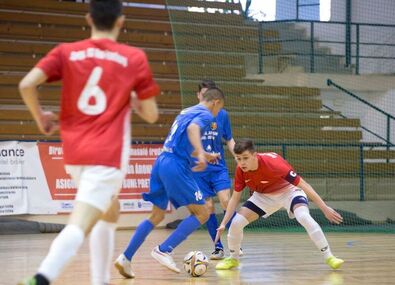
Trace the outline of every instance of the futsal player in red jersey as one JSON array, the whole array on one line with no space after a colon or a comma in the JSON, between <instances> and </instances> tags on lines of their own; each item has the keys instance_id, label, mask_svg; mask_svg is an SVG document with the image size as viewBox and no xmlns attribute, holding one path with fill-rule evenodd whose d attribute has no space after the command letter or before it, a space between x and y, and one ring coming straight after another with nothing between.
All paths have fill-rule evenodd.
<instances>
[{"instance_id":1,"label":"futsal player in red jersey","mask_svg":"<svg viewBox=\"0 0 395 285\"><path fill-rule=\"evenodd\" d=\"M327 264L333 269L339 268L345 262L332 254L324 233L318 223L311 217L308 207L308 198L312 200L321 210L330 222L338 224L342 222L342 216L326 204L311 186L301 177L295 171L281 156L274 152L262 153L257 153L252 140L241 140L235 144L234 151L237 163L235 175L235 187L222 222L217 231L217 240L224 230L227 223L232 216L240 200L243 191L246 186L252 191L252 195L244 204L233 219L228 234L228 245L231 255L217 264L216 270L227 270L239 266L239 250L243 236L243 230L245 226L261 217L267 218L281 208L285 208L290 218L295 218L306 230L311 240L322 253Z\"/></svg>"},{"instance_id":2,"label":"futsal player in red jersey","mask_svg":"<svg viewBox=\"0 0 395 285\"><path fill-rule=\"evenodd\" d=\"M122 15L122 3L118 0L91 0L89 13L86 17L88 23L91 27L91 38L76 42L60 44L49 52L22 80L19 85L21 96L32 114L41 132L46 135L50 135L59 128L57 118L53 112L44 111L38 100L39 93L36 87L45 82L62 80L61 106L59 117L60 132L63 145L65 168L78 187L74 208L67 225L52 243L48 254L41 264L35 276L21 282L20 284L50 284L58 277L67 263L77 252L86 236L90 233L91 263L91 284L108 284L110 280L110 268L114 243L115 224L119 215L119 205L115 198L121 187L128 163L131 136L130 131L130 113L132 106L140 116L149 123L156 122L158 113L155 96L159 94L159 88L153 79L145 53L140 49L116 42L125 19Z\"/></svg>"}]
</instances>

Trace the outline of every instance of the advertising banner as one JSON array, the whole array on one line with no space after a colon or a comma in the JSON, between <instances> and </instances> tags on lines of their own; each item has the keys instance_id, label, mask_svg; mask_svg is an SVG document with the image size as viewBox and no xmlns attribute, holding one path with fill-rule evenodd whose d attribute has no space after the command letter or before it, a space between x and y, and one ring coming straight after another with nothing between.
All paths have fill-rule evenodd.
<instances>
[{"instance_id":1,"label":"advertising banner","mask_svg":"<svg viewBox=\"0 0 395 285\"><path fill-rule=\"evenodd\" d=\"M7 142L0 142L0 215L25 214L52 214L67 213L71 211L76 193L76 187L69 175L65 171L63 161L63 153L61 143L55 142L22 142L11 141ZM162 150L162 144L142 144L134 146L130 149L129 164L119 197L122 212L150 212L153 204L142 200L141 193L149 191L149 179L153 163Z\"/></svg>"}]
</instances>

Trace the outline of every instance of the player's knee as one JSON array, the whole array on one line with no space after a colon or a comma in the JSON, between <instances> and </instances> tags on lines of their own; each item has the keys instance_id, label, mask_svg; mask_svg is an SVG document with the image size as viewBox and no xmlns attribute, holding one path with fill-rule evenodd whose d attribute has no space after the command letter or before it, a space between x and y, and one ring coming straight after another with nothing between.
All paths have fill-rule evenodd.
<instances>
[{"instance_id":1,"label":"player's knee","mask_svg":"<svg viewBox=\"0 0 395 285\"><path fill-rule=\"evenodd\" d=\"M212 198L207 198L205 202L206 202L206 206L207 208L209 213L214 213L215 211L215 207L214 202Z\"/></svg>"},{"instance_id":2,"label":"player's knee","mask_svg":"<svg viewBox=\"0 0 395 285\"><path fill-rule=\"evenodd\" d=\"M164 220L165 216L165 211L159 208L155 207L154 207L150 217L149 218L150 222L155 226L156 226L161 222Z\"/></svg>"},{"instance_id":3,"label":"player's knee","mask_svg":"<svg viewBox=\"0 0 395 285\"><path fill-rule=\"evenodd\" d=\"M249 223L247 219L242 215L238 213L237 212L233 219L229 229L229 234L231 235L233 234L242 232L245 226L247 226Z\"/></svg>"},{"instance_id":4,"label":"player's knee","mask_svg":"<svg viewBox=\"0 0 395 285\"><path fill-rule=\"evenodd\" d=\"M118 199L114 198L111 203L110 207L109 208L103 215L100 219L110 223L115 223L117 222L120 215L120 208Z\"/></svg>"},{"instance_id":5,"label":"player's knee","mask_svg":"<svg viewBox=\"0 0 395 285\"><path fill-rule=\"evenodd\" d=\"M225 197L221 199L220 198L220 203L223 210L226 210L230 199L228 198L230 197Z\"/></svg>"},{"instance_id":6,"label":"player's knee","mask_svg":"<svg viewBox=\"0 0 395 285\"><path fill-rule=\"evenodd\" d=\"M207 211L198 211L194 213L194 214L201 224L202 224L206 223L209 218L210 213Z\"/></svg>"}]
</instances>

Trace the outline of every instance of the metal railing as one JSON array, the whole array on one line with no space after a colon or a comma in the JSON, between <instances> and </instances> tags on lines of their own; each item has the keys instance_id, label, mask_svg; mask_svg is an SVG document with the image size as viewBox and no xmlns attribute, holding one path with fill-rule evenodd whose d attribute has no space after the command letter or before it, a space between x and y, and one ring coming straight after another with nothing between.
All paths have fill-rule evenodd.
<instances>
[{"instance_id":1,"label":"metal railing","mask_svg":"<svg viewBox=\"0 0 395 285\"><path fill-rule=\"evenodd\" d=\"M315 61L319 57L344 57L345 62L344 66L359 75L361 70L362 60L386 60L391 61L395 60L394 56L375 55L375 52L367 53L361 53L362 48L386 47L392 50L393 47L395 54L395 42L388 43L384 41L378 43L375 38L371 41L361 40L363 33L361 29L366 27L376 29L389 28L395 32L395 25L362 23L335 21L324 22L308 20L295 19L291 20L285 20L261 22L258 25L258 42L258 73L264 74L264 57L271 56L303 56L309 58L310 66L307 72L314 73L317 67ZM265 39L263 29L268 25L278 24L280 23L306 24L310 26L308 29L310 33L309 37L298 39ZM288 42L302 43L305 42L310 42L310 50L303 52L283 52L271 54L265 52L263 45L273 43L286 43ZM345 36L344 40L321 40L317 39L316 29L317 25L325 25L329 26L340 25L344 30ZM344 54L323 54L316 51L319 44L335 45L344 47Z\"/></svg>"},{"instance_id":2,"label":"metal railing","mask_svg":"<svg viewBox=\"0 0 395 285\"><path fill-rule=\"evenodd\" d=\"M384 111L376 106L361 98L355 94L341 86L335 83L330 79L327 80L327 85L329 86L333 86L339 90L362 103L378 112L383 115L386 116L386 138L381 137L381 136L374 132L365 128L363 128L380 139L384 141L387 148L387 150L392 146L395 144L391 142L391 120L395 120L394 116Z\"/></svg>"},{"instance_id":3,"label":"metal railing","mask_svg":"<svg viewBox=\"0 0 395 285\"><path fill-rule=\"evenodd\" d=\"M358 178L359 182L359 201L366 201L366 180L368 176L381 177L392 175L389 173L384 173L378 169L375 173L369 172L368 174L365 168L366 165L364 152L368 149L376 147L382 147L382 144L374 143L358 143L352 144L324 143L320 144L294 143L255 143L259 152L260 147L279 147L281 150L280 154L292 164L293 164L293 160L288 158L288 152L292 149L304 148L325 150L334 149L356 150L358 152L358 156L354 161L358 166L358 170L356 171L345 172L339 173L335 171L333 172L329 171L321 172L314 171L314 173L306 172L301 172L295 169L299 173L304 176L308 176L318 178L330 178L343 177ZM329 160L326 157L322 157L322 160ZM300 159L304 159L302 156Z\"/></svg>"}]
</instances>

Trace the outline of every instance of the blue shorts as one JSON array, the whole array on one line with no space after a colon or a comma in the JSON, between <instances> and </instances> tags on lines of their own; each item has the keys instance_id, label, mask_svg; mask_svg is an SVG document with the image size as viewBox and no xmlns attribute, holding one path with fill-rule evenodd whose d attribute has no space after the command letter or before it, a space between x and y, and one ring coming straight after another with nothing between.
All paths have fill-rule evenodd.
<instances>
[{"instance_id":1,"label":"blue shorts","mask_svg":"<svg viewBox=\"0 0 395 285\"><path fill-rule=\"evenodd\" d=\"M205 202L197 184L193 177L193 173L189 164L187 161L179 159L176 155L164 152L157 159L153 166L150 178L150 192L142 194L144 200L152 202L156 206L164 210L166 209L169 201L172 203L175 208L192 204L204 205Z\"/></svg>"},{"instance_id":2,"label":"blue shorts","mask_svg":"<svg viewBox=\"0 0 395 285\"><path fill-rule=\"evenodd\" d=\"M204 198L207 198L216 196L218 192L223 190L230 189L231 185L230 177L226 168L223 168L217 171L212 170L199 173L193 173L195 179L202 193Z\"/></svg>"}]
</instances>

